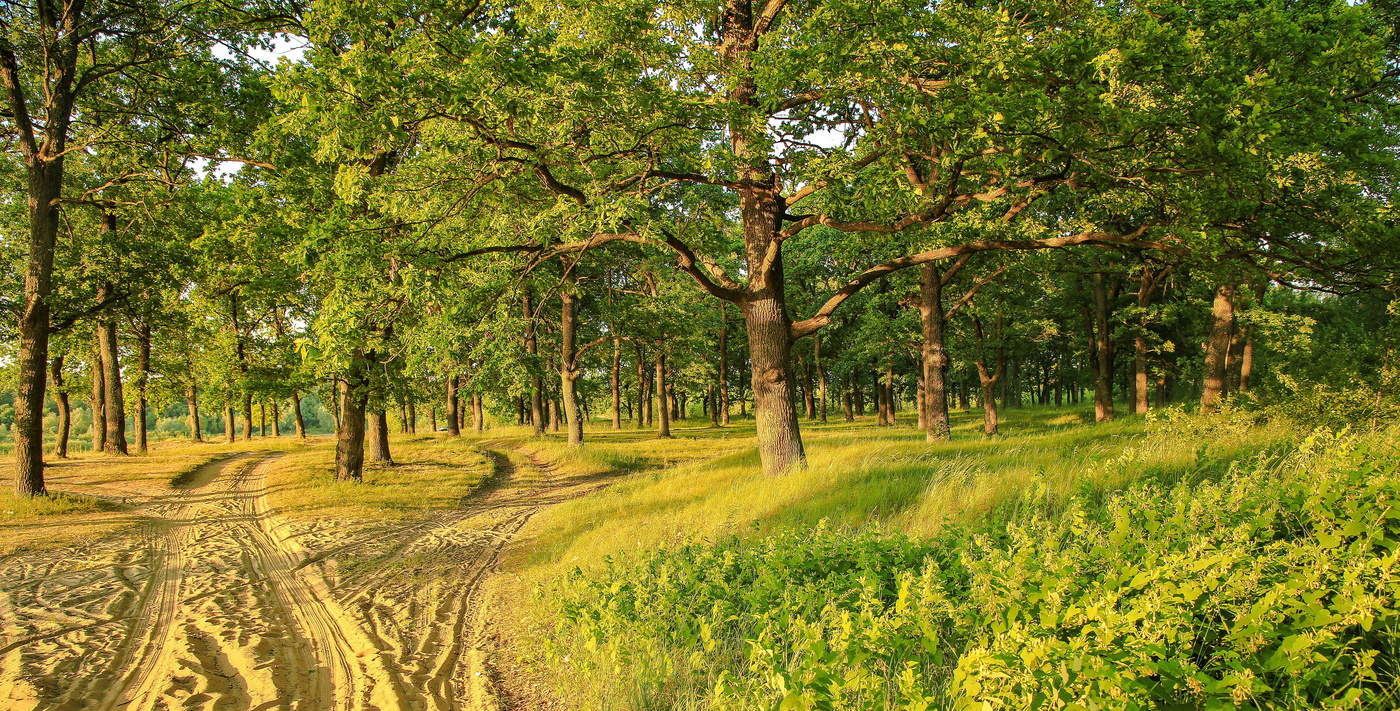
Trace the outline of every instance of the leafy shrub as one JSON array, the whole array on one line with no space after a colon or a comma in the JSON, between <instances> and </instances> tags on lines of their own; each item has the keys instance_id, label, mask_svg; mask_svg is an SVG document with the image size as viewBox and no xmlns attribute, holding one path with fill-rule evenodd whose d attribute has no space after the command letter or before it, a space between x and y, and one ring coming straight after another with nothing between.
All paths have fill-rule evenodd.
<instances>
[{"instance_id":1,"label":"leafy shrub","mask_svg":"<svg viewBox=\"0 0 1400 711\"><path fill-rule=\"evenodd\" d=\"M1265 454L1208 476L1166 481L1148 479L1106 496L1080 496L1053 510L1022 507L969 527L950 528L929 541L825 528L752 540L734 539L661 551L572 575L555 590L561 614L543 653L577 705L594 708L821 709L1033 709L1394 708L1400 580L1400 459L1393 436L1362 437L1318 431L1287 455Z\"/></svg>"}]
</instances>

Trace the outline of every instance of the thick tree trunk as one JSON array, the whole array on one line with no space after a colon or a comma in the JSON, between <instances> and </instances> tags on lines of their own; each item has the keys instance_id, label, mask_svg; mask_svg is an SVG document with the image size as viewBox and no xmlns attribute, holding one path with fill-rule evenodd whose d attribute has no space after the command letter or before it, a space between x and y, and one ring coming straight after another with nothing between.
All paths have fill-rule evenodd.
<instances>
[{"instance_id":1,"label":"thick tree trunk","mask_svg":"<svg viewBox=\"0 0 1400 711\"><path fill-rule=\"evenodd\" d=\"M90 428L92 450L96 452L106 450L106 434L107 409L105 399L105 374L106 368L103 362L102 333L100 327L94 329L91 375L92 394L90 407L92 420Z\"/></svg>"},{"instance_id":2,"label":"thick tree trunk","mask_svg":"<svg viewBox=\"0 0 1400 711\"><path fill-rule=\"evenodd\" d=\"M291 397L290 403L293 411L295 432L296 437L300 439L305 439L307 435L304 418L301 406L301 400L299 392L294 391Z\"/></svg>"},{"instance_id":3,"label":"thick tree trunk","mask_svg":"<svg viewBox=\"0 0 1400 711\"><path fill-rule=\"evenodd\" d=\"M19 351L16 363L18 378L14 428L16 463L16 493L22 496L36 496L46 494L43 473L43 422L47 381L50 305L54 252L59 223L59 210L63 172L63 148L68 117L67 108L56 105L61 111L50 112L50 120L62 121L63 126L48 125L46 131L52 135L44 142L57 150L26 157L26 172L28 180L29 242L21 308L18 323ZM66 80L72 82L71 68ZM56 73L54 79L62 80Z\"/></svg>"},{"instance_id":4,"label":"thick tree trunk","mask_svg":"<svg viewBox=\"0 0 1400 711\"><path fill-rule=\"evenodd\" d=\"M272 411L272 429L274 437L280 437L280 408L275 400L271 403Z\"/></svg>"},{"instance_id":5,"label":"thick tree trunk","mask_svg":"<svg viewBox=\"0 0 1400 711\"><path fill-rule=\"evenodd\" d=\"M416 408L416 403L410 398L407 403L407 409L408 413L407 418L407 431L411 436L416 434L417 413Z\"/></svg>"},{"instance_id":6,"label":"thick tree trunk","mask_svg":"<svg viewBox=\"0 0 1400 711\"><path fill-rule=\"evenodd\" d=\"M134 419L137 454L144 455L148 450L148 436L146 419L148 407L148 391L150 376L151 350L151 332L149 324L143 322L138 329L138 361L137 406Z\"/></svg>"},{"instance_id":7,"label":"thick tree trunk","mask_svg":"<svg viewBox=\"0 0 1400 711\"><path fill-rule=\"evenodd\" d=\"M365 409L367 398L368 384L365 372L367 366L365 354L356 351L352 356L345 378L338 383L340 406L339 429L337 435L335 474L337 480L361 481L363 476L364 446L366 424Z\"/></svg>"},{"instance_id":8,"label":"thick tree trunk","mask_svg":"<svg viewBox=\"0 0 1400 711\"><path fill-rule=\"evenodd\" d=\"M998 415L994 389L999 377L989 373L985 361L979 358L976 362L981 390L981 397L983 409L984 433L987 437L998 434Z\"/></svg>"},{"instance_id":9,"label":"thick tree trunk","mask_svg":"<svg viewBox=\"0 0 1400 711\"><path fill-rule=\"evenodd\" d=\"M853 403L853 397L850 388L844 390L842 398L843 402L844 420L847 422L853 422L855 418Z\"/></svg>"},{"instance_id":10,"label":"thick tree trunk","mask_svg":"<svg viewBox=\"0 0 1400 711\"><path fill-rule=\"evenodd\" d=\"M66 459L68 455L68 447L71 428L71 406L63 375L64 356L60 354L54 357L51 364L51 374L53 393L58 415L55 449L55 456L60 459Z\"/></svg>"},{"instance_id":11,"label":"thick tree trunk","mask_svg":"<svg viewBox=\"0 0 1400 711\"><path fill-rule=\"evenodd\" d=\"M1205 361L1204 384L1200 402L1202 411L1209 412L1218 408L1226 389L1226 361L1234 320L1234 309L1233 302L1235 289L1234 285L1225 284L1219 286L1216 291L1212 308L1212 323L1206 347Z\"/></svg>"},{"instance_id":12,"label":"thick tree trunk","mask_svg":"<svg viewBox=\"0 0 1400 711\"><path fill-rule=\"evenodd\" d=\"M622 426L621 362L621 350L620 339L614 338L612 342L612 356L610 366L611 423L613 430L620 430Z\"/></svg>"},{"instance_id":13,"label":"thick tree trunk","mask_svg":"<svg viewBox=\"0 0 1400 711\"><path fill-rule=\"evenodd\" d=\"M1097 423L1113 419L1115 415L1114 409L1112 384L1113 370L1113 352L1111 335L1109 331L1109 299L1108 288L1102 273L1094 273L1093 278L1095 364L1095 418Z\"/></svg>"},{"instance_id":14,"label":"thick tree trunk","mask_svg":"<svg viewBox=\"0 0 1400 711\"><path fill-rule=\"evenodd\" d=\"M369 444L369 457L371 461L393 464L389 442L389 428L386 411L382 406L369 415L367 423L367 437Z\"/></svg>"},{"instance_id":15,"label":"thick tree trunk","mask_svg":"<svg viewBox=\"0 0 1400 711\"><path fill-rule=\"evenodd\" d=\"M199 412L197 386L192 383L186 387L186 396L187 416L189 421L188 425L192 441L197 442L203 442Z\"/></svg>"},{"instance_id":16,"label":"thick tree trunk","mask_svg":"<svg viewBox=\"0 0 1400 711\"><path fill-rule=\"evenodd\" d=\"M484 400L483 395L479 392L472 392L471 399L473 419L473 431L479 435L483 433L485 428L484 411Z\"/></svg>"},{"instance_id":17,"label":"thick tree trunk","mask_svg":"<svg viewBox=\"0 0 1400 711\"><path fill-rule=\"evenodd\" d=\"M664 351L658 346L655 357L656 395L656 409L659 415L658 437L665 438L671 437L670 428L670 409L666 401L668 392Z\"/></svg>"},{"instance_id":18,"label":"thick tree trunk","mask_svg":"<svg viewBox=\"0 0 1400 711\"><path fill-rule=\"evenodd\" d=\"M923 408L926 440L930 442L949 440L950 436L949 416L947 403L946 376L948 361L945 345L945 313L942 301L942 276L936 264L930 263L923 267L921 273L919 308L921 320L922 347L921 351Z\"/></svg>"},{"instance_id":19,"label":"thick tree trunk","mask_svg":"<svg viewBox=\"0 0 1400 711\"><path fill-rule=\"evenodd\" d=\"M459 408L458 375L452 374L447 377L446 416L449 436L455 437L460 435L459 416Z\"/></svg>"},{"instance_id":20,"label":"thick tree trunk","mask_svg":"<svg viewBox=\"0 0 1400 711\"><path fill-rule=\"evenodd\" d=\"M224 433L227 442L231 443L236 441L235 408L231 405L226 405L225 410Z\"/></svg>"},{"instance_id":21,"label":"thick tree trunk","mask_svg":"<svg viewBox=\"0 0 1400 711\"><path fill-rule=\"evenodd\" d=\"M799 429L796 409L793 403L792 380L790 369L791 327L781 296L781 283L765 298L753 298L742 304L750 350L751 376L759 452L764 473L772 475L780 474L805 463L805 453Z\"/></svg>"}]
</instances>

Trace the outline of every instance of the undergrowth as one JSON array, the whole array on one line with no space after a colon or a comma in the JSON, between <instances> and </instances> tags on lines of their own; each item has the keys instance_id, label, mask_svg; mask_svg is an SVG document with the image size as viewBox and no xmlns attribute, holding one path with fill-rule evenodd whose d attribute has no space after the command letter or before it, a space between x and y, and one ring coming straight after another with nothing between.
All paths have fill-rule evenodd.
<instances>
[{"instance_id":1,"label":"undergrowth","mask_svg":"<svg viewBox=\"0 0 1400 711\"><path fill-rule=\"evenodd\" d=\"M1055 457L1027 450L1022 473L998 479L999 468L970 451L923 459L923 488L863 526L837 516L817 525L755 506L730 511L735 519L658 549L632 543L686 510L733 495L721 487L630 515L642 524L609 549L595 542L555 549L574 553L575 572L539 584L528 661L545 672L572 707L594 709L847 709L1394 708L1399 579L1400 511L1391 510L1400 487L1400 456L1395 429L1365 436L1322 429L1300 438L1288 427L1236 410L1205 418L1167 411L1115 443L1072 441L1068 432L1005 439L1003 446L1024 447L1042 435L1063 445ZM865 445L885 452L865 459L814 450L815 482L836 477L827 489L792 496L799 506L842 490L872 486L901 447L888 441ZM583 512L639 503L649 484L638 483L575 505L579 509L551 522L578 531ZM656 476L656 489L696 477L746 463L741 456ZM535 581L559 566L536 560ZM745 478L732 473L721 479L742 490Z\"/></svg>"}]
</instances>

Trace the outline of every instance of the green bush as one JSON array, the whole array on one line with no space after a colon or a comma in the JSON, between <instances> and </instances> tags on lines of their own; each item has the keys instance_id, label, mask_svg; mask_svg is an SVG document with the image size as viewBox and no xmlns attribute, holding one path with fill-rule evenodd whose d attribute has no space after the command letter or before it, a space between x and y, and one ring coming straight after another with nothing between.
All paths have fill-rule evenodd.
<instances>
[{"instance_id":1,"label":"green bush","mask_svg":"<svg viewBox=\"0 0 1400 711\"><path fill-rule=\"evenodd\" d=\"M1015 506L972 527L949 529L930 541L824 528L754 540L734 539L658 552L569 577L557 591L561 614L544 654L578 705L591 708L820 709L1036 709L1395 708L1400 579L1400 462L1393 436L1360 437L1319 431L1286 455L1262 455L1208 475L1140 482L1112 494L1088 493L1052 510Z\"/></svg>"}]
</instances>

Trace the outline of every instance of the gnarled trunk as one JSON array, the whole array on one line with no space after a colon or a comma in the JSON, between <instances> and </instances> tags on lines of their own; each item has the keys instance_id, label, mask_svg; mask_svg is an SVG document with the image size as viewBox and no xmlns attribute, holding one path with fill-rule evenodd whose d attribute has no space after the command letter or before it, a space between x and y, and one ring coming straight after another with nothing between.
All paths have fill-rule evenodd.
<instances>
[{"instance_id":1,"label":"gnarled trunk","mask_svg":"<svg viewBox=\"0 0 1400 711\"><path fill-rule=\"evenodd\" d=\"M46 130L52 134L45 140L58 150L26 157L26 171L28 180L29 236L28 255L18 327L20 344L17 360L18 381L14 428L16 462L15 491L22 496L38 496L46 493L43 475L43 423L47 377L51 286L55 244L59 222L59 210L63 170L63 145L71 100L64 104L64 94L59 94L49 121L61 121L63 126L49 125ZM63 77L55 71L51 78L62 81ZM73 81L70 66L67 81Z\"/></svg>"}]
</instances>

